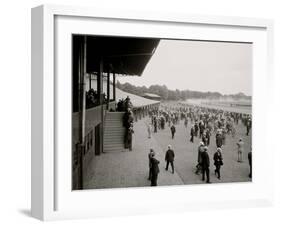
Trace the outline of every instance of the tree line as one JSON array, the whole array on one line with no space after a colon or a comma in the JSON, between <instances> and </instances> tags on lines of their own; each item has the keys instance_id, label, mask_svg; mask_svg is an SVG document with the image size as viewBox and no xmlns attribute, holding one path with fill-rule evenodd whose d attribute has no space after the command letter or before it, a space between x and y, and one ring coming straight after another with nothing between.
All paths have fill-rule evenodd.
<instances>
[{"instance_id":1,"label":"tree line","mask_svg":"<svg viewBox=\"0 0 281 226\"><path fill-rule=\"evenodd\" d=\"M205 92L188 90L178 90L180 89L172 90L168 89L166 85L152 85L148 87L144 86L136 86L131 84L127 82L123 84L122 84L118 81L117 80L116 87L123 91L133 94L141 96L145 93L150 93L155 94L160 96L162 100L174 100L179 101L177 100L196 99L207 99L205 98L212 99L227 98L231 98L235 100L246 99L251 99L251 96L248 96L243 93L232 94L228 95L224 95L218 92Z\"/></svg>"}]
</instances>

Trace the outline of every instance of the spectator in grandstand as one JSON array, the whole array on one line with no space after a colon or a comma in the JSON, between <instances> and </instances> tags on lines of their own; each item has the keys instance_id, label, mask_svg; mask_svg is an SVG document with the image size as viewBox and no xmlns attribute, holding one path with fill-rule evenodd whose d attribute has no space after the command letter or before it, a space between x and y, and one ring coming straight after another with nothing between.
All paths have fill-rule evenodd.
<instances>
[{"instance_id":1,"label":"spectator in grandstand","mask_svg":"<svg viewBox=\"0 0 281 226\"><path fill-rule=\"evenodd\" d=\"M132 108L132 104L129 96L127 96L124 103L125 109L125 111Z\"/></svg>"}]
</instances>

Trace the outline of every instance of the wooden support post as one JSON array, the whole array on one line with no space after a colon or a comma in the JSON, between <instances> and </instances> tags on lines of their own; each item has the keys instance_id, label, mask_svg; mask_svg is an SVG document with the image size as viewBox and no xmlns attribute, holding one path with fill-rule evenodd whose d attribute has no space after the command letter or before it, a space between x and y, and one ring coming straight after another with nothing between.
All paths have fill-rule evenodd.
<instances>
[{"instance_id":1,"label":"wooden support post","mask_svg":"<svg viewBox=\"0 0 281 226\"><path fill-rule=\"evenodd\" d=\"M107 110L109 110L110 96L110 73L108 70L107 75Z\"/></svg>"},{"instance_id":2,"label":"wooden support post","mask_svg":"<svg viewBox=\"0 0 281 226\"><path fill-rule=\"evenodd\" d=\"M104 102L103 93L103 60L101 57L99 64L99 70L97 76L97 87L98 99L98 103L100 106L100 111L101 121L98 132L99 132L99 148L96 152L97 155L100 155L103 151L103 135L104 119L103 106Z\"/></svg>"},{"instance_id":3,"label":"wooden support post","mask_svg":"<svg viewBox=\"0 0 281 226\"><path fill-rule=\"evenodd\" d=\"M116 76L114 72L113 73L113 100L116 101Z\"/></svg>"},{"instance_id":4,"label":"wooden support post","mask_svg":"<svg viewBox=\"0 0 281 226\"><path fill-rule=\"evenodd\" d=\"M101 103L101 77L99 71L97 74L97 102L99 106Z\"/></svg>"},{"instance_id":5,"label":"wooden support post","mask_svg":"<svg viewBox=\"0 0 281 226\"><path fill-rule=\"evenodd\" d=\"M91 88L91 74L89 74L89 91Z\"/></svg>"},{"instance_id":6,"label":"wooden support post","mask_svg":"<svg viewBox=\"0 0 281 226\"><path fill-rule=\"evenodd\" d=\"M78 164L79 162L78 171L78 189L83 189L83 163L85 147L85 120L86 104L85 85L86 65L86 55L87 41L87 37L85 36L83 41L80 46L79 57L78 68L79 66L79 135L78 156Z\"/></svg>"}]
</instances>

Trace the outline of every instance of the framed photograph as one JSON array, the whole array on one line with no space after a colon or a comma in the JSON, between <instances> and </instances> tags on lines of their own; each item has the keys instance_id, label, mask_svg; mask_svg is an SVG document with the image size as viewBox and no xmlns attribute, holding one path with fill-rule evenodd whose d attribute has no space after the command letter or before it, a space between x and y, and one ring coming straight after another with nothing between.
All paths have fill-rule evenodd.
<instances>
[{"instance_id":1,"label":"framed photograph","mask_svg":"<svg viewBox=\"0 0 281 226\"><path fill-rule=\"evenodd\" d=\"M272 67L273 21L263 19L188 15L165 13L116 11L64 6L45 5L32 9L32 216L44 220L48 220L182 211L199 209L245 207L271 205L273 198L273 181L266 173L272 171L273 151L270 147L267 109L272 107L271 96L273 82Z\"/></svg>"}]
</instances>

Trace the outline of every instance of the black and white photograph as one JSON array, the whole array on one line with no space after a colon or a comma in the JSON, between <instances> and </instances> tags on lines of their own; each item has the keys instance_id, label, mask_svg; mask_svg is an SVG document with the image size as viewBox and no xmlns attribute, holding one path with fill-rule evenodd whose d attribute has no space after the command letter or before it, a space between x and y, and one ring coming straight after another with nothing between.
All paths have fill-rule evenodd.
<instances>
[{"instance_id":1,"label":"black and white photograph","mask_svg":"<svg viewBox=\"0 0 281 226\"><path fill-rule=\"evenodd\" d=\"M252 182L252 152L252 129L252 42L233 42L201 40L164 39L148 37L97 36L93 35L73 34L72 39L72 177L72 190L162 186L199 185L223 183Z\"/></svg>"}]
</instances>

